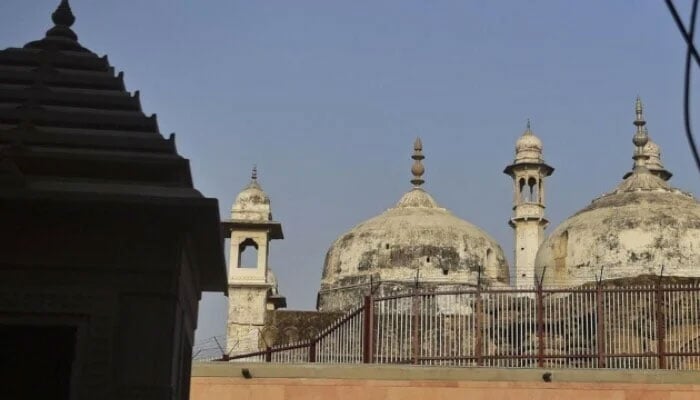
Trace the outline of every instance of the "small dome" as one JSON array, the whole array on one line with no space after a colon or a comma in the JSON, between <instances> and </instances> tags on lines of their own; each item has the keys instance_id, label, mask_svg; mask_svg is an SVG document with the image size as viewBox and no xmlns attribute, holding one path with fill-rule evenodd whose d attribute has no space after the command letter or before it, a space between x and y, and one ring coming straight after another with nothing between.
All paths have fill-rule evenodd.
<instances>
[{"instance_id":1,"label":"small dome","mask_svg":"<svg viewBox=\"0 0 700 400\"><path fill-rule=\"evenodd\" d=\"M653 142L650 138L644 147L643 146L642 153L648 157L653 158L660 159L661 152L660 151L660 147L654 142Z\"/></svg>"},{"instance_id":2,"label":"small dome","mask_svg":"<svg viewBox=\"0 0 700 400\"><path fill-rule=\"evenodd\" d=\"M661 152L660 148L656 143L649 139L647 144L643 147L642 152L647 158L645 163L648 169L653 173L663 179L668 180L673 175L665 169L661 160Z\"/></svg>"},{"instance_id":3,"label":"small dome","mask_svg":"<svg viewBox=\"0 0 700 400\"><path fill-rule=\"evenodd\" d=\"M516 149L515 163L532 162L538 163L542 161L542 154L543 146L542 142L532 131L530 127L530 122L528 121L526 130L521 137L517 141L515 151Z\"/></svg>"},{"instance_id":4,"label":"small dome","mask_svg":"<svg viewBox=\"0 0 700 400\"><path fill-rule=\"evenodd\" d=\"M649 141L645 130L640 101L637 99L637 131L634 137L636 147L634 169L613 191L594 200L591 204L562 223L540 246L535 261L538 277L544 273L543 282L548 285L578 285L595 281L602 271L603 279L633 278L638 276L659 274L663 265L665 276L689 277L698 276L697 266L700 260L700 204L690 195L672 187L650 167L648 157L658 154L658 146Z\"/></svg>"},{"instance_id":5,"label":"small dome","mask_svg":"<svg viewBox=\"0 0 700 400\"><path fill-rule=\"evenodd\" d=\"M412 168L414 188L403 195L395 206L377 216L359 224L338 238L327 252L319 295L318 309L322 311L338 311L357 306L368 292L371 283L375 295L389 294L414 290L417 281L422 290L441 289L453 289L476 286L479 277L484 285L506 285L509 279L507 261L499 244L482 230L470 223L457 217L445 208L440 207L430 194L420 187L423 183L422 174L425 168ZM416 151L413 157L419 164L423 157L418 148L422 146L417 140Z\"/></svg>"},{"instance_id":6,"label":"small dome","mask_svg":"<svg viewBox=\"0 0 700 400\"><path fill-rule=\"evenodd\" d=\"M254 167L251 182L238 194L232 207L231 218L235 220L258 221L271 221L272 219L270 200L268 196L262 189L257 180L257 172Z\"/></svg>"},{"instance_id":7,"label":"small dome","mask_svg":"<svg viewBox=\"0 0 700 400\"><path fill-rule=\"evenodd\" d=\"M651 173L666 181L667 181L674 175L665 168L662 162L660 146L654 142L651 139L646 132L646 127L644 131L647 135L648 140L642 148L641 155L645 157L644 164ZM622 176L625 179L632 175L631 171Z\"/></svg>"}]
</instances>

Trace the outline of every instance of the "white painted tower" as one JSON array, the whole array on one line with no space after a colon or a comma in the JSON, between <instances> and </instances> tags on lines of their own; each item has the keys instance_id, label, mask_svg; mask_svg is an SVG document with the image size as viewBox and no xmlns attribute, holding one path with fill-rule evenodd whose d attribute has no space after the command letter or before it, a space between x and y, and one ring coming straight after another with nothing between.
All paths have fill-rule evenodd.
<instances>
[{"instance_id":1,"label":"white painted tower","mask_svg":"<svg viewBox=\"0 0 700 400\"><path fill-rule=\"evenodd\" d=\"M253 168L251 182L238 194L232 208L231 219L222 223L225 234L230 237L229 276L228 281L229 301L226 350L228 354L233 354L257 350L261 345L261 334L265 321L265 312L269 309L274 309L287 306L285 298L279 295L276 280L268 265L269 245L271 239L283 239L281 224L272 220L270 200L257 181L257 170Z\"/></svg>"},{"instance_id":2,"label":"white painted tower","mask_svg":"<svg viewBox=\"0 0 700 400\"><path fill-rule=\"evenodd\" d=\"M539 246L545 239L544 231L548 223L545 217L545 188L544 181L547 176L551 175L554 169L545 163L542 154L542 141L532 132L529 119L526 130L516 143L516 149L514 162L505 168L504 173L510 176L513 180L513 213L508 224L514 229L515 239L514 262L514 274L511 284L517 287L531 287L535 282L535 260Z\"/></svg>"}]
</instances>

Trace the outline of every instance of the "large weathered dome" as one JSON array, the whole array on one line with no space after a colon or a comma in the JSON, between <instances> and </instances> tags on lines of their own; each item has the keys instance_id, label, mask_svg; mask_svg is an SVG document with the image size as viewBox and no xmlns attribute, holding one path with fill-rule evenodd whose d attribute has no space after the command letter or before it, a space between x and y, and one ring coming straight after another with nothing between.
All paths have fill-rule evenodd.
<instances>
[{"instance_id":1,"label":"large weathered dome","mask_svg":"<svg viewBox=\"0 0 700 400\"><path fill-rule=\"evenodd\" d=\"M377 216L359 224L338 238L331 246L326 256L318 305L319 310L326 311L342 310L359 304L363 296L369 293L370 283L374 286L375 294L389 294L414 288L417 283L422 288L475 286L480 275L483 284L508 283L508 268L502 249L494 239L474 225L455 216L445 208L440 207L430 195L421 188L423 167L414 165L414 188L405 194L394 207ZM422 158L420 142L416 142L416 150L418 165Z\"/></svg>"},{"instance_id":2,"label":"large weathered dome","mask_svg":"<svg viewBox=\"0 0 700 400\"><path fill-rule=\"evenodd\" d=\"M562 223L541 245L536 258L537 276L544 274L543 283L550 285L575 285L595 281L602 271L603 279L627 278L651 274L660 274L663 265L663 274L667 276L698 276L700 272L697 268L700 263L700 204L690 195L672 187L646 166L650 160L644 147L648 140L641 115L641 103L638 103L637 133L635 137L636 152L634 170L613 191L594 200L591 204Z\"/></svg>"}]
</instances>

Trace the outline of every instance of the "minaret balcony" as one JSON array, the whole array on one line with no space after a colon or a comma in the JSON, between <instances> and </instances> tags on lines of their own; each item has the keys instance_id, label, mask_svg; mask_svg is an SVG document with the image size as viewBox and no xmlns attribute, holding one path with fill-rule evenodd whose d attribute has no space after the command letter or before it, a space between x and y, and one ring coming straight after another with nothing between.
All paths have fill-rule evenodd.
<instances>
[{"instance_id":1,"label":"minaret balcony","mask_svg":"<svg viewBox=\"0 0 700 400\"><path fill-rule=\"evenodd\" d=\"M533 202L526 203L522 203L517 205L513 208L513 219L527 219L531 218L536 219L540 219L544 217L544 209L545 207L541 204Z\"/></svg>"}]
</instances>

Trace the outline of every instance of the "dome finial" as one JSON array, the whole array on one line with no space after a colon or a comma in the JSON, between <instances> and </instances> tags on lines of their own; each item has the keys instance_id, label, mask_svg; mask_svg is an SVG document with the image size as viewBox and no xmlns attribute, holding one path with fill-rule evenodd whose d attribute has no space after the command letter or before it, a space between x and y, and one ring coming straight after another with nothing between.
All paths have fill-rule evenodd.
<instances>
[{"instance_id":1,"label":"dome finial","mask_svg":"<svg viewBox=\"0 0 700 400\"><path fill-rule=\"evenodd\" d=\"M411 181L415 188L419 188L424 182L422 176L425 171L422 161L425 157L422 153L422 143L420 137L417 137L414 143L414 151L411 158L415 161L412 166L411 171L414 177Z\"/></svg>"},{"instance_id":2,"label":"dome finial","mask_svg":"<svg viewBox=\"0 0 700 400\"><path fill-rule=\"evenodd\" d=\"M525 135L526 134L532 134L531 127L531 122L530 118L527 118L526 127Z\"/></svg>"},{"instance_id":3,"label":"dome finial","mask_svg":"<svg viewBox=\"0 0 700 400\"><path fill-rule=\"evenodd\" d=\"M52 15L52 20L56 26L57 25L69 27L73 25L75 21L75 17L73 13L69 4L68 0L61 0L59 5Z\"/></svg>"},{"instance_id":4,"label":"dome finial","mask_svg":"<svg viewBox=\"0 0 700 400\"><path fill-rule=\"evenodd\" d=\"M633 144L636 146L633 158L634 160L634 171L645 166L645 162L648 157L643 150L644 146L649 142L648 134L645 128L646 122L643 115L643 108L641 100L638 95L635 102L635 111L636 117L633 123L636 127L636 131L633 137Z\"/></svg>"},{"instance_id":5,"label":"dome finial","mask_svg":"<svg viewBox=\"0 0 700 400\"><path fill-rule=\"evenodd\" d=\"M257 165L255 164L254 163L251 174L251 178L253 181L257 180Z\"/></svg>"}]
</instances>

